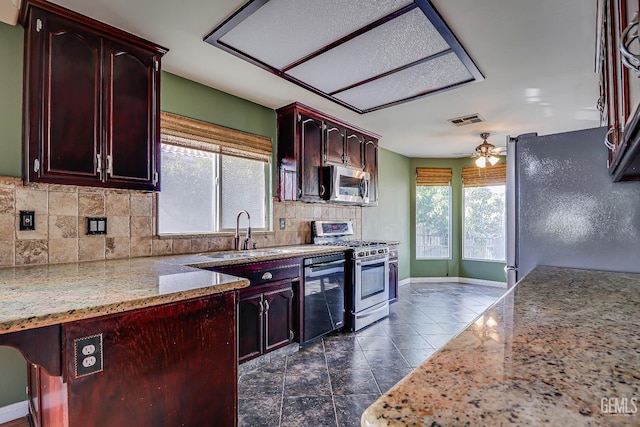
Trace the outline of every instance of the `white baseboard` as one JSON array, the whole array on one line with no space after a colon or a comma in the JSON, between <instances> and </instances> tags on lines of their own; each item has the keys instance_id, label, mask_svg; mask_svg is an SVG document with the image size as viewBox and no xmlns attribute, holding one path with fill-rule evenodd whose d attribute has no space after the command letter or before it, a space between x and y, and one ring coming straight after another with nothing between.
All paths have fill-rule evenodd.
<instances>
[{"instance_id":1,"label":"white baseboard","mask_svg":"<svg viewBox=\"0 0 640 427\"><path fill-rule=\"evenodd\" d=\"M24 417L28 414L28 402L27 400L19 402L9 405L0 408L0 423L3 423L15 420Z\"/></svg>"},{"instance_id":2,"label":"white baseboard","mask_svg":"<svg viewBox=\"0 0 640 427\"><path fill-rule=\"evenodd\" d=\"M411 283L411 279L409 278L401 280L400 280L398 284L400 285L398 286L402 286L407 285Z\"/></svg>"},{"instance_id":3,"label":"white baseboard","mask_svg":"<svg viewBox=\"0 0 640 427\"><path fill-rule=\"evenodd\" d=\"M470 278L462 277L419 277L417 278L413 278L407 279L411 284L428 283L458 283L479 285L497 287L506 289L507 287L506 282L491 281L487 280Z\"/></svg>"}]
</instances>

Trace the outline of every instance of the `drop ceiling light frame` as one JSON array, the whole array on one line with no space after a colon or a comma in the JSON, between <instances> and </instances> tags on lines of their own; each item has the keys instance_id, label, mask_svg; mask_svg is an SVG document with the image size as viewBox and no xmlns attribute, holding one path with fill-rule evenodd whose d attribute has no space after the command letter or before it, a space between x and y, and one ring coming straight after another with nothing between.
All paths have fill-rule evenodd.
<instances>
[{"instance_id":1,"label":"drop ceiling light frame","mask_svg":"<svg viewBox=\"0 0 640 427\"><path fill-rule=\"evenodd\" d=\"M224 36L270 1L271 0L251 0L243 6L205 37L204 41L225 51L243 59L276 75L341 105L360 114L378 110L456 88L471 83L484 80L483 75L440 15L429 0L415 0L411 3L353 31L313 51L283 67L277 68L221 40ZM357 38L418 8L419 8L449 47L446 49L337 89L326 92L288 73L292 69ZM379 80L391 77L395 74L423 65L453 53L468 73L468 77L464 77L460 80L443 86L422 90L412 95L366 108L360 108L338 98L341 94Z\"/></svg>"}]
</instances>

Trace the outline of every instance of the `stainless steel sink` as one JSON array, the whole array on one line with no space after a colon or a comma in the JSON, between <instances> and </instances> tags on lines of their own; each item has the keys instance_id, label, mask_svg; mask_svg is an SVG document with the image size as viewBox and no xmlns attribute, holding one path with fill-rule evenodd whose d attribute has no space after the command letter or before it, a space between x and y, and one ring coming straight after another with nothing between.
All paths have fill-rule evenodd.
<instances>
[{"instance_id":1,"label":"stainless steel sink","mask_svg":"<svg viewBox=\"0 0 640 427\"><path fill-rule=\"evenodd\" d=\"M202 255L209 258L220 259L240 259L251 258L274 255L290 253L294 250L288 249L264 249L262 250L234 251L225 252L223 253L204 254Z\"/></svg>"}]
</instances>

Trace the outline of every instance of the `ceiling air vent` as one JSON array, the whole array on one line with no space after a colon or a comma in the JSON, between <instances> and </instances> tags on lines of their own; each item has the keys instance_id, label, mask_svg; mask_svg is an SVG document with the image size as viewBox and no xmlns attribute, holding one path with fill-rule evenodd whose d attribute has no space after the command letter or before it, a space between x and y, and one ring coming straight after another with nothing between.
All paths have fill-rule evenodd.
<instances>
[{"instance_id":1,"label":"ceiling air vent","mask_svg":"<svg viewBox=\"0 0 640 427\"><path fill-rule=\"evenodd\" d=\"M455 118L447 120L456 126L462 126L470 124L477 123L485 121L485 120L480 114L476 113L474 114L468 115Z\"/></svg>"}]
</instances>

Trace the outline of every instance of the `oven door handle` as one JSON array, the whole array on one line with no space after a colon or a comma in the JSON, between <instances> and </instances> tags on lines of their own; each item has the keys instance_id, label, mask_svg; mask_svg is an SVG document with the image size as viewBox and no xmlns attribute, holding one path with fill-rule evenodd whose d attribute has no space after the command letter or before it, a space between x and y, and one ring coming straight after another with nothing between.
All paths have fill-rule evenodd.
<instances>
[{"instance_id":1,"label":"oven door handle","mask_svg":"<svg viewBox=\"0 0 640 427\"><path fill-rule=\"evenodd\" d=\"M388 263L389 259L388 255L380 255L382 256L377 256L374 258L360 259L356 259L356 262L355 262L357 266L365 266L375 264L382 262L386 264Z\"/></svg>"},{"instance_id":2,"label":"oven door handle","mask_svg":"<svg viewBox=\"0 0 640 427\"><path fill-rule=\"evenodd\" d=\"M338 266L343 265L345 264L345 260L339 260L335 261L327 262L324 263L312 264L305 267L307 270L308 268L310 272L316 272L325 270L337 267Z\"/></svg>"},{"instance_id":3,"label":"oven door handle","mask_svg":"<svg viewBox=\"0 0 640 427\"><path fill-rule=\"evenodd\" d=\"M381 312L388 310L388 303L384 304L384 303L378 307L373 309L365 310L361 312L352 312L352 314L356 316L358 319L362 319L373 316L377 315Z\"/></svg>"}]
</instances>

